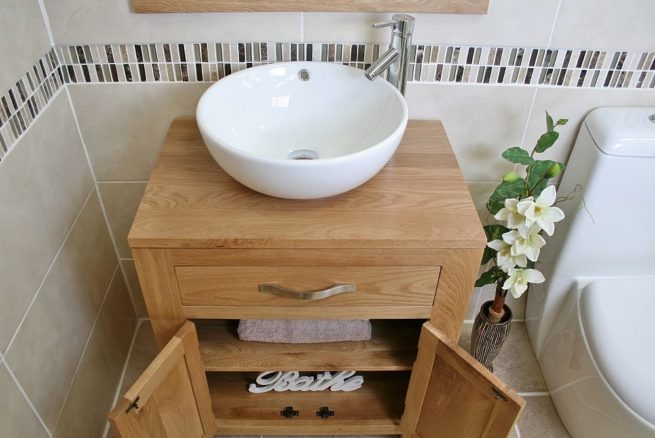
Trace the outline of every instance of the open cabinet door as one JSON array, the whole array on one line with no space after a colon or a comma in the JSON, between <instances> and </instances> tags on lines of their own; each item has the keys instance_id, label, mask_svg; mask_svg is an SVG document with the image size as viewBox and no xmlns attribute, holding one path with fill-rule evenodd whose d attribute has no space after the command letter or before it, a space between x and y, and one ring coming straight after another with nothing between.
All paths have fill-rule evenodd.
<instances>
[{"instance_id":1,"label":"open cabinet door","mask_svg":"<svg viewBox=\"0 0 655 438\"><path fill-rule=\"evenodd\" d=\"M215 429L215 419L212 411L209 390L203 365L201 361L197 336L194 324L187 321L166 345L129 390L117 403L115 408L109 413L109 420L115 432L122 438L143 438L147 437L180 438L211 437Z\"/></svg>"},{"instance_id":2,"label":"open cabinet door","mask_svg":"<svg viewBox=\"0 0 655 438\"><path fill-rule=\"evenodd\" d=\"M495 438L506 437L510 432L524 405L525 401L461 348L450 341L428 321L423 325L419 343L418 356L413 368L406 399L405 410L401 424L405 437L434 438L438 437Z\"/></svg>"}]
</instances>

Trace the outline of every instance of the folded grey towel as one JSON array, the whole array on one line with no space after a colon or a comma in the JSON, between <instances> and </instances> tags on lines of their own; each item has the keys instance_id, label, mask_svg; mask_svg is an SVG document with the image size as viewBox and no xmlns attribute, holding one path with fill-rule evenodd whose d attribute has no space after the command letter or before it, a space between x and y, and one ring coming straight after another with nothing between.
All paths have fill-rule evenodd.
<instances>
[{"instance_id":1,"label":"folded grey towel","mask_svg":"<svg viewBox=\"0 0 655 438\"><path fill-rule=\"evenodd\" d=\"M369 320L240 320L238 328L238 334L241 341L251 341L277 343L313 343L370 340L372 328Z\"/></svg>"}]
</instances>

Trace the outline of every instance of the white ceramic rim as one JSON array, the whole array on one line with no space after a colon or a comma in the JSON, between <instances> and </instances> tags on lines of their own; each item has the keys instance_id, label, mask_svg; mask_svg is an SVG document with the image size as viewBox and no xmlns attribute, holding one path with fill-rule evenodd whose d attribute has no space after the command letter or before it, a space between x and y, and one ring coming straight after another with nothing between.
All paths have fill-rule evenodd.
<instances>
[{"instance_id":1,"label":"white ceramic rim","mask_svg":"<svg viewBox=\"0 0 655 438\"><path fill-rule=\"evenodd\" d=\"M257 161L261 163L286 163L290 166L315 166L327 163L337 163L360 155L364 155L375 149L382 146L384 141L378 143L360 151L336 157L310 160L294 160L262 157L256 154L245 151L217 137L222 147L232 154ZM300 66L309 64L329 65L335 68L341 68L355 70L359 72L363 75L365 71L350 66L314 61L296 61L292 62L284 62L267 64L249 68L230 75L218 81L212 85L204 92L199 101L196 108L196 119L199 120L198 111L204 100L208 98L208 92L222 81L229 80L234 80L240 76L251 72L256 69L262 69L269 68L273 65L278 66L296 65ZM387 138L391 138L397 135L405 129L408 119L408 109L406 101L403 95L394 87L388 82L382 78L375 79L384 81L384 86L389 87L400 101L402 109L403 116L396 128Z\"/></svg>"}]
</instances>

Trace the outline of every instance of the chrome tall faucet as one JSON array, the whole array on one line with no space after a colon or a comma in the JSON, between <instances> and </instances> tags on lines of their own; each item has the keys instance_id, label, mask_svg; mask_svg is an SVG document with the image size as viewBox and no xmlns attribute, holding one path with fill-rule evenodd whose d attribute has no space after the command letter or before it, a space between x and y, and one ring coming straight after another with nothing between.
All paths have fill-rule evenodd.
<instances>
[{"instance_id":1,"label":"chrome tall faucet","mask_svg":"<svg viewBox=\"0 0 655 438\"><path fill-rule=\"evenodd\" d=\"M392 32L391 39L388 50L372 65L366 70L365 74L368 79L373 80L387 70L387 80L399 90L404 95L406 85L410 51L412 38L415 22L415 18L409 15L403 14L394 14L391 21L373 24L373 28L392 27Z\"/></svg>"}]
</instances>

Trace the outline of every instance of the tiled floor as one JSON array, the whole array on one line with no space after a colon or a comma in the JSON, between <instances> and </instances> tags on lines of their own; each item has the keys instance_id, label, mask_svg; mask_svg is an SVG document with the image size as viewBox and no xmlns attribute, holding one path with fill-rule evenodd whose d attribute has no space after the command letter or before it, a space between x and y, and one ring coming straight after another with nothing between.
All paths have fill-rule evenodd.
<instances>
[{"instance_id":1,"label":"tiled floor","mask_svg":"<svg viewBox=\"0 0 655 438\"><path fill-rule=\"evenodd\" d=\"M510 334L501 352L494 362L494 372L498 377L521 395L528 402L518 422L514 436L520 438L565 438L570 436L560 421L551 400L539 366L530 344L524 322L513 322ZM470 335L472 324L465 324L459 344L468 351L470 344Z\"/></svg>"},{"instance_id":2,"label":"tiled floor","mask_svg":"<svg viewBox=\"0 0 655 438\"><path fill-rule=\"evenodd\" d=\"M542 375L528 339L524 323L520 322L514 322L508 339L502 351L494 363L495 372L501 379L526 399L527 405L522 414L515 429L509 437L514 438L565 438L569 436L561 423L549 396ZM126 371L120 394L125 392L156 355L157 351L152 330L148 321L144 321L139 328ZM471 324L465 324L460 343L465 349L469 350Z\"/></svg>"}]
</instances>

